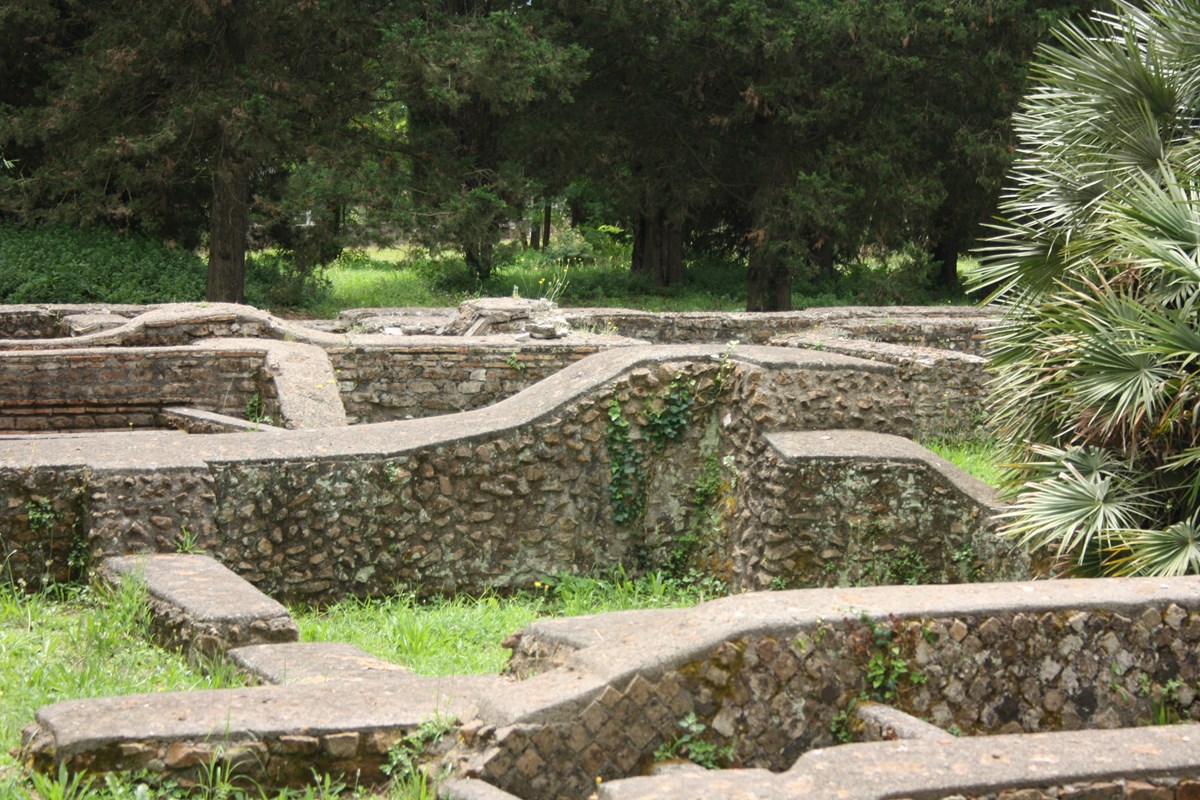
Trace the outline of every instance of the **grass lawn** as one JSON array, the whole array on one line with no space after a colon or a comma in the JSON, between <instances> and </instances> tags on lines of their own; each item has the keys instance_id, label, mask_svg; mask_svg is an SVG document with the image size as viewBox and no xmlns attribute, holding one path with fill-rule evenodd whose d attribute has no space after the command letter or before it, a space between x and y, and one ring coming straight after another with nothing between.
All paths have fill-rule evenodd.
<instances>
[{"instance_id":1,"label":"grass lawn","mask_svg":"<svg viewBox=\"0 0 1200 800\"><path fill-rule=\"evenodd\" d=\"M922 442L923 446L939 455L980 480L994 487L999 487L1004 477L1004 468L1000 461L999 450L995 442L986 438L976 438L963 440L935 440Z\"/></svg>"},{"instance_id":2,"label":"grass lawn","mask_svg":"<svg viewBox=\"0 0 1200 800\"><path fill-rule=\"evenodd\" d=\"M630 274L628 248L613 248L581 257L508 247L504 248L496 266L487 280L479 279L456 252L432 253L407 247L350 249L321 271L319 279L297 295L303 297L299 311L321 317L334 317L342 309L368 307L454 306L465 299L487 296L547 297L564 306L624 307L654 311L744 311L747 286L745 265L735 259L707 258L686 262L683 287L655 288L645 277ZM894 257L885 261L865 260L840 269L835 277L816 284L797 277L792 299L794 308L871 304L937 304L969 302L964 295L933 290L909 259ZM268 287L248 281L249 302L274 308ZM964 258L963 274L969 273L972 263Z\"/></svg>"}]
</instances>

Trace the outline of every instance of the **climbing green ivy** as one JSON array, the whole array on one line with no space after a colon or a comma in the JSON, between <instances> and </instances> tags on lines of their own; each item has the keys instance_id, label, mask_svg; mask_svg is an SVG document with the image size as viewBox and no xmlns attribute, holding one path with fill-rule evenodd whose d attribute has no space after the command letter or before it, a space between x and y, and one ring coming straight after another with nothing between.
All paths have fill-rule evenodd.
<instances>
[{"instance_id":1,"label":"climbing green ivy","mask_svg":"<svg viewBox=\"0 0 1200 800\"><path fill-rule=\"evenodd\" d=\"M661 404L648 404L644 412L647 420L644 431L653 453L662 453L667 442L680 440L691 420L691 413L695 402L694 393L695 379L684 379L682 375L677 373L667 389L660 397Z\"/></svg>"},{"instance_id":2,"label":"climbing green ivy","mask_svg":"<svg viewBox=\"0 0 1200 800\"><path fill-rule=\"evenodd\" d=\"M608 420L606 424L605 439L610 462L610 478L609 485L610 501L614 521L620 524L630 522L640 517L644 510L644 477L642 471L642 456L630 438L630 427L617 398L612 397L608 406Z\"/></svg>"},{"instance_id":3,"label":"climbing green ivy","mask_svg":"<svg viewBox=\"0 0 1200 800\"><path fill-rule=\"evenodd\" d=\"M609 399L605 432L605 442L610 464L609 493L613 519L617 524L627 524L641 518L645 510L645 489L648 479L646 464L648 455L664 453L667 443L682 439L698 410L714 405L733 367L729 356L738 342L732 340L718 358L718 367L710 385L700 396L697 380L677 372L663 392L642 406L640 416L645 419L638 438L632 435L631 424L616 396Z\"/></svg>"},{"instance_id":4,"label":"climbing green ivy","mask_svg":"<svg viewBox=\"0 0 1200 800\"><path fill-rule=\"evenodd\" d=\"M645 420L640 441L631 437L631 426L616 396L610 398L607 410L608 419L605 430L605 441L610 463L609 493L614 522L621 524L629 523L641 518L645 508L645 488L648 477L645 467L646 455L638 445L642 441L652 454L662 454L668 442L680 440L691 422L695 398L695 381L677 373L666 390L653 401L647 402L642 411Z\"/></svg>"}]
</instances>

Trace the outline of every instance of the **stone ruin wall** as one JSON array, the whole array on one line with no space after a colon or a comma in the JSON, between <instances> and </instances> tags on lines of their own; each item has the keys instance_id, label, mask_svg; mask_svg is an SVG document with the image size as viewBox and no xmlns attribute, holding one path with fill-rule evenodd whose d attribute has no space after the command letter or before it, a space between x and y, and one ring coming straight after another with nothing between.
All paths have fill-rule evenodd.
<instances>
[{"instance_id":1,"label":"stone ruin wall","mask_svg":"<svg viewBox=\"0 0 1200 800\"><path fill-rule=\"evenodd\" d=\"M328 353L337 377L348 420L352 424L382 422L455 413L488 406L522 391L574 362L600 351L601 346L540 344L535 346L514 342L510 345L469 346L462 344L425 343L420 345L330 347Z\"/></svg>"},{"instance_id":2,"label":"stone ruin wall","mask_svg":"<svg viewBox=\"0 0 1200 800\"><path fill-rule=\"evenodd\" d=\"M973 736L1139 726L1200 717L1195 688L1200 675L1200 611L1193 599L1119 610L1091 605L1058 609L1000 609L984 614L923 615L916 594L897 599L895 615L848 611L790 630L736 636L718 644L705 655L667 668L614 679L593 694L555 705L552 715L502 727L468 726L459 762L466 773L520 797L585 797L597 778L646 774L658 746L680 736L679 720L692 713L704 726L703 739L730 757L721 759L725 768L787 770L806 752L868 737L852 712L857 702L881 701L959 736ZM566 657L560 646L540 642L535 631L516 641L513 666L527 676ZM705 792L702 780L694 796L722 796L715 784ZM1011 776L1012 783L1038 785L1035 775ZM737 778L737 773L707 773L716 782ZM649 792L628 797L678 796ZM1191 774L1200 778L1200 759ZM626 797L613 786L612 798Z\"/></svg>"},{"instance_id":3,"label":"stone ruin wall","mask_svg":"<svg viewBox=\"0 0 1200 800\"><path fill-rule=\"evenodd\" d=\"M666 314L598 309L571 310L565 314L579 327L607 332L602 336L575 334L564 342L520 342L506 335L517 330L517 323L497 324L492 337L384 336L357 333L358 317L350 330L335 333L289 325L241 307L187 306L136 307L8 307L0 317L0 350L44 352L87 345L155 348L194 344L218 337L258 337L303 341L320 347L329 355L349 423L369 423L442 414L484 407L521 391L568 364L606 347L634 345L639 338L665 343L689 341L724 343L730 341L823 349L899 365L910 398L918 437L970 434L980 421L986 378L979 352L983 328L992 317L970 308L940 308L931 319L929 309L826 309L780 314L695 313ZM163 364L163 376L141 373L136 384L146 387L142 422L149 422L156 390L163 396L177 390L186 362L210 357L148 352L140 356ZM92 365L75 370L65 364L55 367L57 375L78 384L119 372L127 355L94 353ZM43 415L39 430L70 430L68 424L88 424L83 410L73 419ZM262 367L247 362L240 380L255 380L264 398L272 393L273 383L261 380ZM0 388L0 410L23 403ZM209 401L199 407L233 406ZM87 331L82 338L69 336L74 331ZM912 347L939 348L914 353ZM31 363L44 364L31 354Z\"/></svg>"},{"instance_id":4,"label":"stone ruin wall","mask_svg":"<svg viewBox=\"0 0 1200 800\"><path fill-rule=\"evenodd\" d=\"M88 462L6 465L0 478L0 510L9 578L30 584L76 576L88 557L142 550L172 551L185 532L233 567L280 596L313 599L387 591L411 575L432 574L437 590L524 586L556 564L570 572L610 559L658 561L715 508L728 538L696 536L689 557L745 588L832 575L815 542L833 536L847 553L868 543L822 523L848 514L845 496L864 497L873 520L884 521L893 510L935 507L962 486L905 458L881 471L852 458L805 459L790 450L788 437L816 435L831 427L907 435L925 424L904 376L913 368L883 342L840 341L818 349L879 357L875 364L825 370L797 369L776 351L742 350L724 368L715 351L677 359L661 357L621 371L553 410L504 427L504 406L475 414L499 415L495 426L401 450L372 447L371 425L363 429L364 448L316 458L195 456L158 471ZM602 775L601 800L720 795L719 787L802 785L813 757L842 735L870 738L847 712L861 698L880 700L955 733L971 736L1126 726L1198 717L1200 602L1183 590L1157 600L1149 583L1137 608L1126 599L1031 610L1016 599L1037 584L986 589L1011 593L1011 604L971 613L926 611L928 586L881 611L854 612L855 595L870 607L873 590L843 590L840 612L788 627L778 621L732 633L704 651L635 668L563 682L554 664L608 663L611 653L590 655L532 632L514 641L513 671L531 674L532 707L514 719L491 712L464 724L450 763L520 798L586 797ZM1038 800L1041 795L1191 800L1200 774L1200 754L1191 765L1155 773L1114 769L1080 783L1047 782L1027 773L952 794L972 797ZM685 795L618 778L640 773L689 713L701 721L714 748L732 747L731 771L680 778ZM925 569L949 577L1002 567L1006 553L974 551L972 559L952 557L976 546L989 502L967 491L967 502L921 522L952 534L923 557ZM643 448L644 511L633 525L616 526L602 476L612 462L606 440L613 396L627 415L633 441ZM668 387L682 378L709 400L691 409L682 435L654 449L648 433ZM714 463L720 465L713 508L684 503ZM880 529L884 552L919 552L919 535ZM355 755L382 760L385 748L359 747ZM710 604L714 618L743 598ZM593 537L565 536L582 521ZM269 752L291 759L290 741ZM950 357L939 369L962 370Z\"/></svg>"},{"instance_id":5,"label":"stone ruin wall","mask_svg":"<svg viewBox=\"0 0 1200 800\"><path fill-rule=\"evenodd\" d=\"M523 588L553 572L583 572L618 564L649 569L669 562L719 575L738 588L814 579L824 583L832 573L819 555L804 573L789 555L761 551L752 528L766 521L778 535L802 540L825 534L804 520L803 504L818 499L778 480L794 471L761 437L764 431L840 428L901 433L909 432L908 406L890 368L818 356L789 351L742 349L723 367L719 348L702 348L685 361L653 356L641 366L621 367L629 350L613 351L615 379L599 380L549 413L522 422L523 397L474 414L479 433L455 437L428 419L390 425L417 425L431 444L397 449L390 429L371 426L344 431L349 452L340 456L256 457L254 442L271 443L273 434L237 434L235 449L164 468L81 466L81 487L58 486L43 495L11 479L0 481L17 524L5 534L8 549L33 553L49 533L47 524L32 525L28 504L41 497L55 509L55 537L74 543L65 552L77 561L133 552L171 552L185 539L208 550L260 587L282 598L321 602L342 596L382 594L404 586L424 593ZM645 505L632 521L616 519L607 476L613 459L606 438L612 396L625 408L639 464L636 480ZM935 472L909 464L865 477L860 470L842 478L845 493L871 482L909 508L945 496ZM677 441L645 442L650 417L663 403L673 381L685 381L698 401L685 415ZM919 556L929 570L952 576L962 565L945 564L945 552L961 553L989 529L976 508L950 528L944 548L930 543ZM688 501L706 469L720 468L719 482L737 486L703 509ZM60 547L51 570L41 570L33 556L12 561L10 574L29 583L67 570ZM901 514L877 523L880 539L895 535L915 541ZM766 510L758 481L774 469L771 493L789 498ZM569 385L590 372L582 365L545 383ZM144 454L153 463L154 447L178 448L146 440ZM997 569L1006 562L981 551Z\"/></svg>"},{"instance_id":6,"label":"stone ruin wall","mask_svg":"<svg viewBox=\"0 0 1200 800\"><path fill-rule=\"evenodd\" d=\"M0 352L0 369L6 378L0 393L0 434L145 429L160 427L160 410L173 406L187 406L233 416L244 416L253 397L264 413L278 414L277 390L264 370L262 353L251 350L193 350L181 347L165 348L99 348L50 352Z\"/></svg>"},{"instance_id":7,"label":"stone ruin wall","mask_svg":"<svg viewBox=\"0 0 1200 800\"><path fill-rule=\"evenodd\" d=\"M838 444L853 437L820 433L767 435L768 451L750 465L755 489L733 515L738 538L734 573L754 578L738 586L751 590L858 585L968 583L980 580L1018 580L1029 574L1028 559L991 534L990 519L1003 510L991 490L954 470L932 471L908 441L878 440L892 452L868 446L863 454L845 450Z\"/></svg>"}]
</instances>

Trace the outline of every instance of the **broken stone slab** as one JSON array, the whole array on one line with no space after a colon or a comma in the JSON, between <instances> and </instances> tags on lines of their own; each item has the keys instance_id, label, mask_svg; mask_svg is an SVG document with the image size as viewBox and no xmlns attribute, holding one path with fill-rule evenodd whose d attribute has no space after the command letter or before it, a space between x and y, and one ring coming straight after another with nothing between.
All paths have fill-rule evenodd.
<instances>
[{"instance_id":1,"label":"broken stone slab","mask_svg":"<svg viewBox=\"0 0 1200 800\"><path fill-rule=\"evenodd\" d=\"M460 303L456 318L442 329L442 334L468 337L500 332L512 332L520 329L529 320L547 315L558 307L553 303L545 300L534 300L518 298L481 298Z\"/></svg>"},{"instance_id":2,"label":"broken stone slab","mask_svg":"<svg viewBox=\"0 0 1200 800\"><path fill-rule=\"evenodd\" d=\"M457 779L446 782L439 787L438 797L442 800L524 800L516 796L504 791L481 780L473 779Z\"/></svg>"},{"instance_id":3,"label":"broken stone slab","mask_svg":"<svg viewBox=\"0 0 1200 800\"><path fill-rule=\"evenodd\" d=\"M378 781L390 748L405 735L433 718L448 723L473 716L479 697L502 679L494 675L451 679L400 674L393 678L140 695L74 700L43 707L23 733L23 752L35 769L53 772L60 768L95 773L148 769L184 779L213 759L249 751L245 772L274 786L298 783L311 776L311 770Z\"/></svg>"},{"instance_id":4,"label":"broken stone slab","mask_svg":"<svg viewBox=\"0 0 1200 800\"><path fill-rule=\"evenodd\" d=\"M855 709L855 716L858 722L859 739L863 741L887 741L901 739L934 738L943 738L949 735L947 731L921 719L888 705L880 703L864 702L858 704Z\"/></svg>"},{"instance_id":5,"label":"broken stone slab","mask_svg":"<svg viewBox=\"0 0 1200 800\"><path fill-rule=\"evenodd\" d=\"M127 579L137 580L145 586L151 611L153 635L162 646L181 650L190 659L218 657L230 648L256 644L290 642L298 640L298 628L286 608L210 557L198 554L148 554L110 558L102 562L98 571L101 577L111 583Z\"/></svg>"},{"instance_id":6,"label":"broken stone slab","mask_svg":"<svg viewBox=\"0 0 1200 800\"><path fill-rule=\"evenodd\" d=\"M412 674L406 667L375 657L353 645L337 642L297 642L293 643L256 645L237 648L229 651L227 657L230 663L264 683L283 685L322 683L331 681L366 680Z\"/></svg>"},{"instance_id":7,"label":"broken stone slab","mask_svg":"<svg viewBox=\"0 0 1200 800\"><path fill-rule=\"evenodd\" d=\"M570 333L570 325L564 317L558 316L541 317L531 320L525 324L525 330L532 339L556 339L564 337Z\"/></svg>"},{"instance_id":8,"label":"broken stone slab","mask_svg":"<svg viewBox=\"0 0 1200 800\"><path fill-rule=\"evenodd\" d=\"M126 317L103 311L67 315L62 318L61 324L67 336L74 337L112 329L125 325L129 321Z\"/></svg>"},{"instance_id":9,"label":"broken stone slab","mask_svg":"<svg viewBox=\"0 0 1200 800\"><path fill-rule=\"evenodd\" d=\"M254 422L222 414L189 407L167 407L158 412L160 424L190 433L206 434L219 433L281 431L285 429L261 423Z\"/></svg>"}]
</instances>

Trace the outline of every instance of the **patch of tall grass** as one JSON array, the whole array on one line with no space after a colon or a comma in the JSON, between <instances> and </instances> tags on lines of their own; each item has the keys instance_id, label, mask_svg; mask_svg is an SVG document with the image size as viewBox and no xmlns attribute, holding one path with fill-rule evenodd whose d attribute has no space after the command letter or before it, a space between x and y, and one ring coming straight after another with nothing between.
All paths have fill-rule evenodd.
<instances>
[{"instance_id":1,"label":"patch of tall grass","mask_svg":"<svg viewBox=\"0 0 1200 800\"><path fill-rule=\"evenodd\" d=\"M998 488L1004 480L1006 471L1001 461L1000 448L994 440L984 437L962 439L938 439L922 442L923 446L949 461L967 473L992 486Z\"/></svg>"},{"instance_id":2,"label":"patch of tall grass","mask_svg":"<svg viewBox=\"0 0 1200 800\"><path fill-rule=\"evenodd\" d=\"M304 641L338 641L352 643L380 658L399 663L425 675L474 674L500 672L510 653L499 645L507 635L542 617L583 615L619 610L693 605L723 592L723 587L711 581L680 580L657 573L634 579L619 570L600 577L564 575L536 582L526 590L506 597L491 595L475 598L461 596L419 600L409 593L370 601L346 601L324 609L301 609L293 612Z\"/></svg>"}]
</instances>

